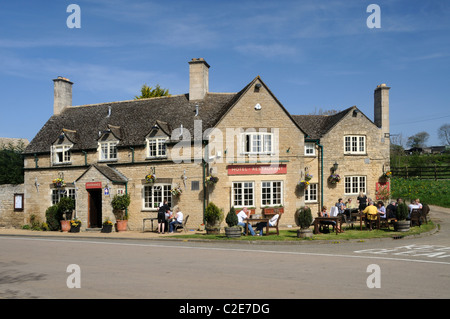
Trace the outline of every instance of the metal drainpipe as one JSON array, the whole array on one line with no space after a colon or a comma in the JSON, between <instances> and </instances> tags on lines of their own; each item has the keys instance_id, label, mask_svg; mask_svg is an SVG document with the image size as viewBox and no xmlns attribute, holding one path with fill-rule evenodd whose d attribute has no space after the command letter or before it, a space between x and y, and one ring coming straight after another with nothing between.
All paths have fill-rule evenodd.
<instances>
[{"instance_id":1,"label":"metal drainpipe","mask_svg":"<svg viewBox=\"0 0 450 319\"><path fill-rule=\"evenodd\" d=\"M40 167L38 165L38 158L36 153L34 154L35 168L36 168Z\"/></svg>"},{"instance_id":2,"label":"metal drainpipe","mask_svg":"<svg viewBox=\"0 0 450 319\"><path fill-rule=\"evenodd\" d=\"M87 166L87 152L86 151L82 151L83 155L84 153L85 162L85 166Z\"/></svg>"},{"instance_id":3,"label":"metal drainpipe","mask_svg":"<svg viewBox=\"0 0 450 319\"><path fill-rule=\"evenodd\" d=\"M205 157L206 156L203 156L202 161L203 165L202 169L203 181L202 179L203 189L203 223L205 223L206 201L206 184L205 180L206 176L205 172L207 163L206 164ZM208 154L208 144L205 144L205 154ZM203 142L205 142L204 140Z\"/></svg>"},{"instance_id":4,"label":"metal drainpipe","mask_svg":"<svg viewBox=\"0 0 450 319\"><path fill-rule=\"evenodd\" d=\"M318 139L305 139L305 142L312 142L316 144L320 149L321 165L320 169L321 179L321 200L319 210L321 210L321 208L323 205L323 145L320 144L320 140Z\"/></svg>"},{"instance_id":5,"label":"metal drainpipe","mask_svg":"<svg viewBox=\"0 0 450 319\"><path fill-rule=\"evenodd\" d=\"M130 148L132 152L132 163L134 163L134 147L130 147Z\"/></svg>"},{"instance_id":6,"label":"metal drainpipe","mask_svg":"<svg viewBox=\"0 0 450 319\"><path fill-rule=\"evenodd\" d=\"M125 194L127 195L128 193L127 188L128 182L125 182ZM127 218L128 220L128 206L125 210L125 215Z\"/></svg>"}]
</instances>

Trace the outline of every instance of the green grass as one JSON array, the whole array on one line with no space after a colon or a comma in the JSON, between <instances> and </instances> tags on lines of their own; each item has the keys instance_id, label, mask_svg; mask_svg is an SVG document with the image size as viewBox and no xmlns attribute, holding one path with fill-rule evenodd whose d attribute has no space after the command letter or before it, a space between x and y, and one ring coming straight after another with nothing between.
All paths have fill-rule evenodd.
<instances>
[{"instance_id":1,"label":"green grass","mask_svg":"<svg viewBox=\"0 0 450 319\"><path fill-rule=\"evenodd\" d=\"M450 180L422 180L415 178L406 179L393 177L391 180L391 199L403 198L408 203L409 200L419 198L421 202L433 205L450 208Z\"/></svg>"},{"instance_id":2,"label":"green grass","mask_svg":"<svg viewBox=\"0 0 450 319\"><path fill-rule=\"evenodd\" d=\"M327 234L321 234L313 235L312 239L297 238L297 232L298 228L296 228L285 230L280 230L280 236L270 234L267 236L242 236L239 238L227 238L224 233L217 235L209 235L201 233L183 234L172 236L177 238L192 239L214 240L223 241L285 241L305 241L326 240L330 240L338 242L349 240L362 240L373 238L391 238L397 236L405 236L418 234L432 230L435 226L433 222L429 221L428 223L420 226L411 227L410 231L406 232L396 232L392 230L383 229L377 230L377 229L370 231L366 230L364 224L361 232L359 224L355 224L355 228L351 229L352 228L347 229L345 225L343 226L344 232L337 235L334 231Z\"/></svg>"}]
</instances>

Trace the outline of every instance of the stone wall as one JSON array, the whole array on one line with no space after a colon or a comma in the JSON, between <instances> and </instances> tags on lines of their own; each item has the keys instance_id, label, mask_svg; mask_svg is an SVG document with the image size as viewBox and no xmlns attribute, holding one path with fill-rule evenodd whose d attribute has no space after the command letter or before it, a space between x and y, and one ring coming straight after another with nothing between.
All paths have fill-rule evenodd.
<instances>
[{"instance_id":1,"label":"stone wall","mask_svg":"<svg viewBox=\"0 0 450 319\"><path fill-rule=\"evenodd\" d=\"M14 194L24 194L24 184L13 185L9 184L4 185L0 185L0 227L13 228L21 228L23 225L28 223L29 221L25 216L24 211L14 211Z\"/></svg>"}]
</instances>

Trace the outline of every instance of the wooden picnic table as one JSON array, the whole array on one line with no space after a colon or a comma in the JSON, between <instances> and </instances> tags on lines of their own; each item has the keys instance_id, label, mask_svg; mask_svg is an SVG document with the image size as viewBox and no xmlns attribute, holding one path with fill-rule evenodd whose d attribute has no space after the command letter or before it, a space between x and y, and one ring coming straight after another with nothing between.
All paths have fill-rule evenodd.
<instances>
[{"instance_id":1,"label":"wooden picnic table","mask_svg":"<svg viewBox=\"0 0 450 319\"><path fill-rule=\"evenodd\" d=\"M342 230L342 218L339 216L332 216L334 217L329 216L327 217L316 217L314 220L314 234L320 233L319 232L319 226L321 222L328 221L334 221L336 224L335 229L336 235L338 234L338 230L337 223L340 223L340 227Z\"/></svg>"},{"instance_id":2,"label":"wooden picnic table","mask_svg":"<svg viewBox=\"0 0 450 319\"><path fill-rule=\"evenodd\" d=\"M249 223L258 222L266 222L266 235L270 234L269 233L269 218L248 218L244 220L246 224L246 235L248 235L248 225Z\"/></svg>"}]
</instances>

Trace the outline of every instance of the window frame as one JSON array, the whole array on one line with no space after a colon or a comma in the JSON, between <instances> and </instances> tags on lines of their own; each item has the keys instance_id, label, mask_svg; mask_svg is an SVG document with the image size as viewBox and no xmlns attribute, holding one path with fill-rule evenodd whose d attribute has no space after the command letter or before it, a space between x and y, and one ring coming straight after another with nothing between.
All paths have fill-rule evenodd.
<instances>
[{"instance_id":1,"label":"window frame","mask_svg":"<svg viewBox=\"0 0 450 319\"><path fill-rule=\"evenodd\" d=\"M63 197L70 197L74 200L75 206L76 208L76 189L71 187L65 187L64 189L58 188L52 188L51 191L51 203L52 205L56 205Z\"/></svg>"},{"instance_id":2,"label":"window frame","mask_svg":"<svg viewBox=\"0 0 450 319\"><path fill-rule=\"evenodd\" d=\"M274 154L274 133L268 132L245 132L241 134L242 154L255 155L270 155Z\"/></svg>"},{"instance_id":3,"label":"window frame","mask_svg":"<svg viewBox=\"0 0 450 319\"><path fill-rule=\"evenodd\" d=\"M315 143L305 142L304 147L304 155L307 156L315 156L316 154L316 150ZM313 151L310 153L308 153L308 151Z\"/></svg>"},{"instance_id":4,"label":"window frame","mask_svg":"<svg viewBox=\"0 0 450 319\"><path fill-rule=\"evenodd\" d=\"M304 190L304 197L305 203L317 203L318 201L318 183L310 183Z\"/></svg>"},{"instance_id":5,"label":"window frame","mask_svg":"<svg viewBox=\"0 0 450 319\"><path fill-rule=\"evenodd\" d=\"M235 181L233 182L232 183L232 200L233 206L237 208L248 207L255 207L255 182L253 181ZM235 185L237 184L243 184L238 189L242 192L239 194L236 193L236 189ZM247 193L248 196L251 196L251 198L245 199L245 190L251 190L251 193ZM240 195L241 197L237 202L236 197L237 196ZM250 184L246 186L245 184Z\"/></svg>"},{"instance_id":6,"label":"window frame","mask_svg":"<svg viewBox=\"0 0 450 319\"><path fill-rule=\"evenodd\" d=\"M147 158L152 158L150 159L157 158L167 158L167 142L168 138L166 137L153 137L151 138L147 138L146 141L147 148L146 151ZM151 145L154 145L155 147L154 149L155 155L151 154L152 150Z\"/></svg>"},{"instance_id":7,"label":"window frame","mask_svg":"<svg viewBox=\"0 0 450 319\"><path fill-rule=\"evenodd\" d=\"M355 154L359 155L363 154L367 154L367 145L366 140L367 140L365 135L345 135L344 138L344 154ZM347 141L348 138L348 143ZM362 141L362 146L361 144Z\"/></svg>"},{"instance_id":8,"label":"window frame","mask_svg":"<svg viewBox=\"0 0 450 319\"><path fill-rule=\"evenodd\" d=\"M57 145L52 145L52 164L55 165L71 164L71 149L73 146L73 144L61 144ZM63 154L61 155L62 161L59 160L59 156L58 155L59 153ZM61 149L61 151L57 150Z\"/></svg>"},{"instance_id":9,"label":"window frame","mask_svg":"<svg viewBox=\"0 0 450 319\"><path fill-rule=\"evenodd\" d=\"M269 180L265 181L261 181L261 197L260 204L261 202L261 207L273 207L283 205L284 201L284 195L283 197L284 189L284 185L282 180ZM263 189L268 189L269 191L265 193ZM269 183L270 185L265 186L264 183ZM264 195L268 195L268 198L264 198ZM279 188L279 190L275 190L274 187ZM274 186L275 183L280 185ZM278 195L276 194L280 195L277 197L273 195Z\"/></svg>"},{"instance_id":10,"label":"window frame","mask_svg":"<svg viewBox=\"0 0 450 319\"><path fill-rule=\"evenodd\" d=\"M117 161L118 159L118 148L117 146L119 142L114 140L115 141L105 141L99 142L99 160L102 161ZM104 146L106 146L106 153L104 151ZM111 157L112 154L115 154L115 157ZM112 153L111 150L115 150ZM107 156L103 156L105 153L106 155Z\"/></svg>"},{"instance_id":11,"label":"window frame","mask_svg":"<svg viewBox=\"0 0 450 319\"><path fill-rule=\"evenodd\" d=\"M362 191L365 195L367 191L367 176L363 175L351 175L349 176L345 176L344 179L344 194L347 195L358 195Z\"/></svg>"},{"instance_id":12,"label":"window frame","mask_svg":"<svg viewBox=\"0 0 450 319\"><path fill-rule=\"evenodd\" d=\"M143 199L142 206L142 210L152 210L150 211L158 210L160 201L161 202L167 199L169 207L171 207L173 200L171 192L172 185L168 183L158 183L150 185L144 185L142 192L142 201ZM161 187L161 194L158 194L153 191L157 187ZM148 192L148 189L151 189L151 193ZM151 200L150 200L146 197L151 197Z\"/></svg>"}]
</instances>

